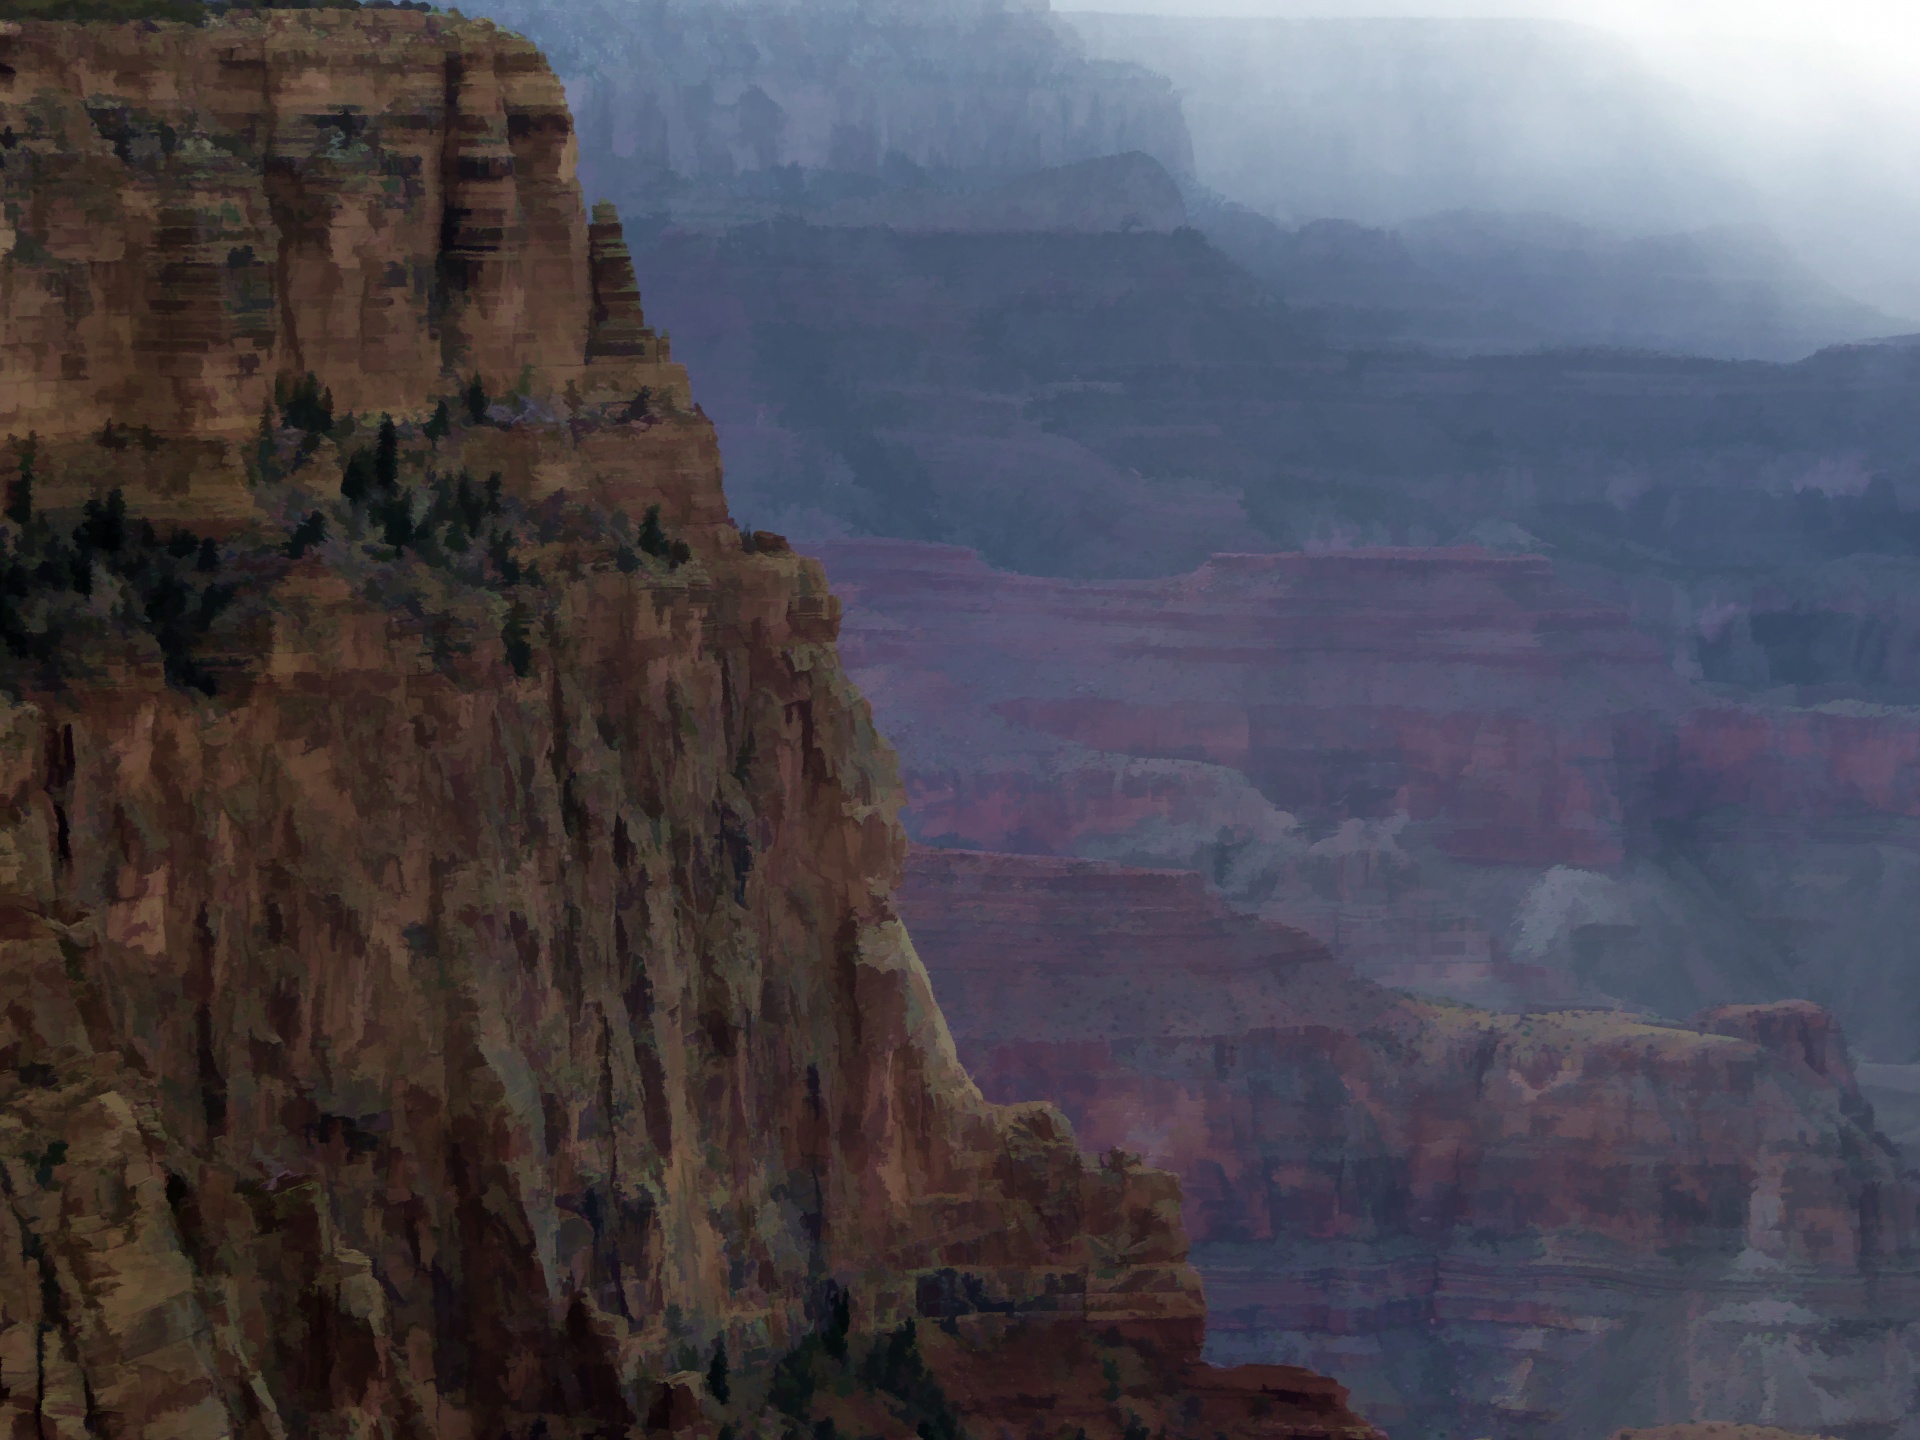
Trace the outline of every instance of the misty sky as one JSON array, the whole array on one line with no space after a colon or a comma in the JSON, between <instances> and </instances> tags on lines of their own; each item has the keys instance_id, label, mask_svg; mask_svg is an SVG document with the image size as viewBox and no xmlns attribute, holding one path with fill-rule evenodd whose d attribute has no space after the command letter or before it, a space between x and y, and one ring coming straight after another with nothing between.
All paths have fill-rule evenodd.
<instances>
[{"instance_id":1,"label":"misty sky","mask_svg":"<svg viewBox=\"0 0 1920 1440\"><path fill-rule=\"evenodd\" d=\"M1055 10L1103 10L1167 15L1361 19L1374 17L1505 18L1565 21L1594 26L1622 37L1638 52L1647 72L1685 97L1693 115L1674 140L1710 146L1753 193L1755 215L1844 292L1920 321L1920 28L1920 0L1051 0ZM1634 216L1620 215L1621 226L1634 229Z\"/></svg>"},{"instance_id":2,"label":"misty sky","mask_svg":"<svg viewBox=\"0 0 1920 1440\"><path fill-rule=\"evenodd\" d=\"M1580 21L1633 31L1719 31L1823 40L1842 38L1869 44L1911 44L1920 38L1920 14L1912 0L1056 0L1056 8L1175 14L1313 16L1533 17Z\"/></svg>"}]
</instances>

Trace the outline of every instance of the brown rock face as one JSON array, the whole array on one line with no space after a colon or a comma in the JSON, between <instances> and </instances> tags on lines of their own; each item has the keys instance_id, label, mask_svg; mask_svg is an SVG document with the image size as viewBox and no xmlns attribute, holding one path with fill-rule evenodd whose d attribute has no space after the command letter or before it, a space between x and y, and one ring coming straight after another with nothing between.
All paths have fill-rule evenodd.
<instances>
[{"instance_id":1,"label":"brown rock face","mask_svg":"<svg viewBox=\"0 0 1920 1440\"><path fill-rule=\"evenodd\" d=\"M95 620L132 626L130 548L156 516L221 528L199 553L234 576L236 622L203 697L137 645L79 656L66 684L36 682L0 716L0 1420L19 1435L530 1435L762 1429L765 1363L847 1307L856 1342L913 1315L959 1410L1026 1430L1368 1436L1335 1386L1298 1373L1201 1371L1202 1307L1170 1176L1084 1161L1054 1110L986 1104L961 1067L890 894L904 854L892 760L835 656L836 605L817 566L728 523L712 433L644 319L610 214L585 233L560 90L533 50L484 26L402 12L318 12L189 28L20 25L1 36L9 239L2 425L39 431L34 492L42 508L121 487L127 527L89 514ZM347 409L401 416L392 464L356 499L352 433L259 425L275 379L310 370ZM410 418L476 370L503 403L437 437ZM911 1433L910 1363L876 1371L900 1404L859 1401L868 1433ZM722 1339L737 1368L731 1399L698 1376ZM152 444L107 444L106 422L153 429Z\"/></svg>"},{"instance_id":2,"label":"brown rock face","mask_svg":"<svg viewBox=\"0 0 1920 1440\"><path fill-rule=\"evenodd\" d=\"M1224 1359L1289 1359L1340 1375L1388 1429L1601 1438L1617 1427L1714 1415L1867 1436L1901 1423L1920 1351L1914 1189L1861 1099L1832 1017L1806 1004L1722 1008L1681 1026L1592 1011L1505 1016L1417 1000L1358 979L1309 937L1226 911L1197 876L1066 859L916 850L900 906L927 960L963 1060L992 1099L1054 1099L1090 1147L1121 1147L1178 1173L1210 1305L1210 1352Z\"/></svg>"},{"instance_id":3,"label":"brown rock face","mask_svg":"<svg viewBox=\"0 0 1920 1440\"><path fill-rule=\"evenodd\" d=\"M27 24L0 39L8 76L2 107L13 136L4 167L8 223L0 428L62 435L97 430L107 422L203 432L255 426L280 374L314 371L345 410L420 404L448 368L481 372L498 392L528 368L561 376L582 364L587 280L572 131L561 89L534 48L489 26L410 12L372 16L334 11L219 22L209 28Z\"/></svg>"}]
</instances>

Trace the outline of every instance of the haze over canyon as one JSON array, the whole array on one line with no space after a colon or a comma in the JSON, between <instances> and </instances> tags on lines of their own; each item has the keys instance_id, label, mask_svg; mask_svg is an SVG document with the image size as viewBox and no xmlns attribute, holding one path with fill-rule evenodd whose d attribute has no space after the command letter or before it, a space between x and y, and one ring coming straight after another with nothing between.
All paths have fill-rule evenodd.
<instances>
[{"instance_id":1,"label":"haze over canyon","mask_svg":"<svg viewBox=\"0 0 1920 1440\"><path fill-rule=\"evenodd\" d=\"M0 1409L18 1437L672 1437L695 1440L1594 1440L1920 1437L1920 339L1913 149L1849 150L1862 124L1907 135L1893 92L1866 84L1819 138L1803 113L1839 84L1826 57L1671 46L1560 19L1071 14L1023 0L485 0L474 18L417 5L203 6L199 0L0 0L0 959Z\"/></svg>"}]
</instances>

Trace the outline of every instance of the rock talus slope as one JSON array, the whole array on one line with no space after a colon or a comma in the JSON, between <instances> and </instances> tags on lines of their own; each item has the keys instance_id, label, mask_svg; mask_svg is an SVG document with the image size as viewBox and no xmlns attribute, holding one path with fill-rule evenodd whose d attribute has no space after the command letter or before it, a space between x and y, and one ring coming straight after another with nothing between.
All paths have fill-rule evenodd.
<instances>
[{"instance_id":1,"label":"rock talus slope","mask_svg":"<svg viewBox=\"0 0 1920 1440\"><path fill-rule=\"evenodd\" d=\"M305 12L187 27L6 26L0 44L6 246L0 262L0 428L23 438L7 458L13 548L84 501L91 622L152 630L161 649L109 645L56 685L28 666L0 725L0 1408L12 1433L193 1436L594 1434L760 1425L753 1370L845 1311L862 1334L921 1316L925 1349L963 1415L1025 1431L1368 1435L1334 1384L1283 1367L1201 1370L1202 1304L1169 1176L1084 1161L1055 1111L987 1104L962 1069L890 894L904 855L892 761L835 657L837 607L817 566L728 523L712 432L642 313L614 216L581 208L562 92L532 48L485 25L405 12ZM169 524L203 529L177 553L232 581L207 670L178 663L178 584L150 589L143 613L111 608ZM297 424L275 395L310 371L341 419ZM687 1382L722 1341L742 1372L731 1405ZM391 413L398 425L357 450L349 411ZM913 1428L899 1409L869 1415L872 1430Z\"/></svg>"}]
</instances>

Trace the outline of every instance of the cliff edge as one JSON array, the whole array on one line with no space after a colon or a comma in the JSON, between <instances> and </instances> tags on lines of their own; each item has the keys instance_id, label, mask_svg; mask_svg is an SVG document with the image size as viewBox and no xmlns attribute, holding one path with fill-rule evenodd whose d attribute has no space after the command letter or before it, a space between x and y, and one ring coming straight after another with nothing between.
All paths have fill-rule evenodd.
<instances>
[{"instance_id":1,"label":"cliff edge","mask_svg":"<svg viewBox=\"0 0 1920 1440\"><path fill-rule=\"evenodd\" d=\"M9 433L0 615L10 690L0 724L0 1409L10 1433L205 1436L855 1432L952 1439L966 1423L1025 1433L1367 1436L1338 1387L1298 1370L1199 1366L1204 1311L1168 1175L1083 1159L1055 1111L987 1105L963 1070L891 897L904 857L894 764L836 658L837 607L818 566L728 522L715 441L663 339L646 326L615 216L582 208L562 90L534 49L486 24L408 11L308 11L179 26L0 26L0 433Z\"/></svg>"}]
</instances>

